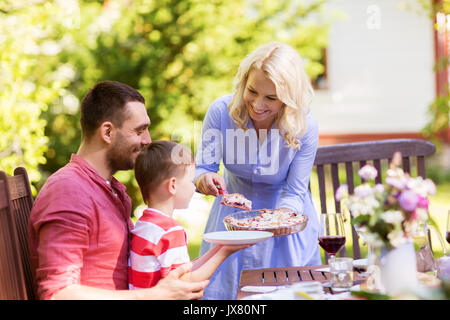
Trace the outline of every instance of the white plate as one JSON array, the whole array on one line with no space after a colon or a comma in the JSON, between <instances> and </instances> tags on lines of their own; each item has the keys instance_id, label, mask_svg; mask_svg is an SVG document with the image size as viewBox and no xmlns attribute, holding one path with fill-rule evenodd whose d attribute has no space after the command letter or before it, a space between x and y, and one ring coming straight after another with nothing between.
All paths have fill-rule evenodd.
<instances>
[{"instance_id":1,"label":"white plate","mask_svg":"<svg viewBox=\"0 0 450 320\"><path fill-rule=\"evenodd\" d=\"M353 261L353 266L363 270L366 270L368 265L368 259L358 259Z\"/></svg>"},{"instance_id":2,"label":"white plate","mask_svg":"<svg viewBox=\"0 0 450 320\"><path fill-rule=\"evenodd\" d=\"M273 232L261 231L221 231L215 232L207 233L203 235L203 239L208 242L216 244L225 245L235 245L254 244L265 240L273 236Z\"/></svg>"}]
</instances>

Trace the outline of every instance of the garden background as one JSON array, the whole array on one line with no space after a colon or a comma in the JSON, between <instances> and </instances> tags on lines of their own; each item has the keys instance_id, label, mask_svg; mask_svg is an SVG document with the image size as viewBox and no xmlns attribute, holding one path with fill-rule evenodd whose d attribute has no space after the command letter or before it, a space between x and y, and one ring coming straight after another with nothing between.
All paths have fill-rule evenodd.
<instances>
[{"instance_id":1,"label":"garden background","mask_svg":"<svg viewBox=\"0 0 450 320\"><path fill-rule=\"evenodd\" d=\"M90 87L100 80L114 80L126 83L143 93L152 123L150 132L153 139L171 139L187 144L195 153L201 127L201 121L209 105L215 98L231 92L234 75L242 58L261 44L275 40L292 45L305 59L307 72L316 86L325 72L325 55L330 26L339 15L325 13L326 0L295 1L291 0L226 0L107 0L103 1L89 0L0 0L0 169L10 174L17 165L27 168L35 196L49 176L67 163L72 153L76 153L80 142L80 101ZM448 95L438 97L430 105L430 120L421 134L439 145L436 160L428 161L427 173L437 184L437 193L431 200L431 213L437 220L442 232L445 227L446 212L450 209L450 173L441 166L443 153L449 146L438 138L440 131L448 129ZM177 211L176 215L189 231L191 258L196 257L212 199L196 193L189 209ZM127 192L133 200L133 214L137 217L142 210L142 200L132 171L117 172L116 178L127 186ZM424 14L430 16L433 11L429 1L416 0ZM447 68L448 60L436 68ZM444 11L448 13L448 2L444 1Z\"/></svg>"}]
</instances>

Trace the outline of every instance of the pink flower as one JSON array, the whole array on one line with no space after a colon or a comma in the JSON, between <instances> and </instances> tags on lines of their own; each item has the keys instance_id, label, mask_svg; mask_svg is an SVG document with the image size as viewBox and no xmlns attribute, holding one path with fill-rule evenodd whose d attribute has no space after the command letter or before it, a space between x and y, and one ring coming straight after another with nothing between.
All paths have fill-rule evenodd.
<instances>
[{"instance_id":1,"label":"pink flower","mask_svg":"<svg viewBox=\"0 0 450 320\"><path fill-rule=\"evenodd\" d=\"M428 218L428 214L426 209L418 207L411 213L409 220L413 221L414 220L421 220L423 221L427 219Z\"/></svg>"},{"instance_id":2,"label":"pink flower","mask_svg":"<svg viewBox=\"0 0 450 320\"><path fill-rule=\"evenodd\" d=\"M372 188L369 184L365 183L358 186L354 189L354 195L359 198L361 199L369 196L373 194L373 192Z\"/></svg>"},{"instance_id":3,"label":"pink flower","mask_svg":"<svg viewBox=\"0 0 450 320\"><path fill-rule=\"evenodd\" d=\"M366 181L375 179L377 175L377 171L376 168L368 164L365 164L358 172L359 176Z\"/></svg>"},{"instance_id":4,"label":"pink flower","mask_svg":"<svg viewBox=\"0 0 450 320\"><path fill-rule=\"evenodd\" d=\"M412 211L416 209L419 203L419 196L414 192L410 190L406 190L402 192L398 198L399 203L402 208L407 211Z\"/></svg>"},{"instance_id":5,"label":"pink flower","mask_svg":"<svg viewBox=\"0 0 450 320\"><path fill-rule=\"evenodd\" d=\"M345 184L341 185L340 185L336 191L335 197L337 201L341 201L342 199L343 198L348 195L348 186Z\"/></svg>"},{"instance_id":6,"label":"pink flower","mask_svg":"<svg viewBox=\"0 0 450 320\"><path fill-rule=\"evenodd\" d=\"M428 207L429 201L427 197L418 196L419 200L418 205L418 207L426 209L428 209Z\"/></svg>"},{"instance_id":7,"label":"pink flower","mask_svg":"<svg viewBox=\"0 0 450 320\"><path fill-rule=\"evenodd\" d=\"M407 180L403 177L400 178L396 177L386 177L385 181L386 181L387 184L392 186L397 189L401 190L405 188L407 184Z\"/></svg>"}]
</instances>

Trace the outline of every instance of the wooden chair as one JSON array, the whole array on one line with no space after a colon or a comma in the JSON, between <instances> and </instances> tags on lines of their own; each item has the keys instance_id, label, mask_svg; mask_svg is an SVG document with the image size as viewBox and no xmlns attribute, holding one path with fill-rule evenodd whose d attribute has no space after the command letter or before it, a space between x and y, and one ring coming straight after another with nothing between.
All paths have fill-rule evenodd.
<instances>
[{"instance_id":1,"label":"wooden chair","mask_svg":"<svg viewBox=\"0 0 450 320\"><path fill-rule=\"evenodd\" d=\"M320 212L329 213L333 210L326 205L334 202L334 212L341 212L341 206L340 202L336 200L334 196L337 189L341 184L347 184L349 193L353 193L356 184L361 181L358 175L357 171L367 163L371 164L381 173L383 169L387 168L395 151L400 151L402 155L403 168L405 172L425 178L425 157L434 154L436 150L435 145L429 141L413 139L393 139L386 140L351 143L319 147L315 159L314 166L317 173L318 185L318 191L320 198ZM353 258L357 259L361 258L361 252L357 232L352 225ZM376 178L376 183L382 183L382 174L378 174ZM340 255L345 255L345 247L340 251ZM339 168L345 169L345 171L341 170L341 175L339 175ZM333 192L327 192L331 187ZM312 180L314 175L310 175Z\"/></svg>"},{"instance_id":2,"label":"wooden chair","mask_svg":"<svg viewBox=\"0 0 450 320\"><path fill-rule=\"evenodd\" d=\"M26 299L30 300L36 298L35 291L34 279L31 265L28 242L28 223L33 201L32 195L27 173L25 168L20 167L15 169L14 176L9 176L4 172L0 170L0 281L0 299L14 299L18 300Z\"/></svg>"}]
</instances>

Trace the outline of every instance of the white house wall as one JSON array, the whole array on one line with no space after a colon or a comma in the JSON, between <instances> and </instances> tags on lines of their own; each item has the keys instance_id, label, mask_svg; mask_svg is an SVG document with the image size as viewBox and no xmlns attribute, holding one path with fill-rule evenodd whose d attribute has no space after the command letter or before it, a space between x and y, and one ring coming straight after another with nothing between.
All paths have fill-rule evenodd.
<instances>
[{"instance_id":1,"label":"white house wall","mask_svg":"<svg viewBox=\"0 0 450 320\"><path fill-rule=\"evenodd\" d=\"M325 134L360 133L380 133L419 132L425 125L428 105L434 100L435 94L434 74L433 70L434 60L433 21L426 16L401 8L402 3L411 3L417 7L418 0L405 1L389 0L334 0L329 2L330 11L334 8L344 12L347 17L334 23L330 31L329 44L327 51L328 73L328 90L316 90L316 96L310 108L319 121L320 133Z\"/></svg>"}]
</instances>

